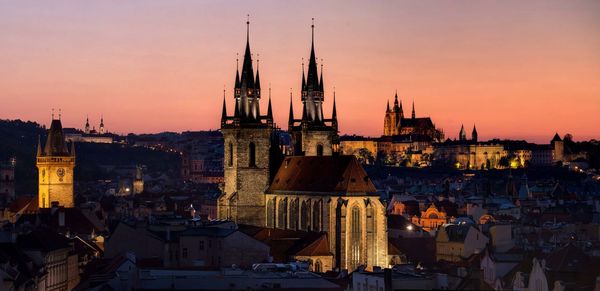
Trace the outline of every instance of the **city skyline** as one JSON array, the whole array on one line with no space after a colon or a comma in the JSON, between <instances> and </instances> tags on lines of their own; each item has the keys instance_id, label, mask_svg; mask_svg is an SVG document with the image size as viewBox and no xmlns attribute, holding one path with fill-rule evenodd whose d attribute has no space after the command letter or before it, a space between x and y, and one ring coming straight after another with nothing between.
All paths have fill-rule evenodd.
<instances>
[{"instance_id":1,"label":"city skyline","mask_svg":"<svg viewBox=\"0 0 600 291\"><path fill-rule=\"evenodd\" d=\"M206 4L171 5L159 2L129 2L118 8L111 4L93 3L91 7L66 1L54 5L42 3L34 7L17 3L3 3L0 15L5 44L0 46L0 61L7 65L0 69L0 96L6 102L0 110L2 118L31 120L48 125L50 108L62 108L64 126L82 128L87 115L95 125L103 114L108 131L129 133L218 129L224 85L228 108L233 108L233 87L236 53L243 54L246 14L250 14L250 44L260 65L263 88L272 85L274 121L285 130L291 87L295 109L300 107L301 62L309 56L311 18L315 18L315 43L318 59L324 62L325 95L324 112L331 112L335 86L341 134L381 136L386 102L392 101L396 89L406 111L415 102L417 116L429 116L451 138L456 137L462 123L468 130L476 123L481 139L508 138L546 142L557 132L562 135L570 132L578 140L600 138L593 124L600 124L600 116L594 113L600 109L600 83L594 76L600 75L598 51L600 39L593 22L600 4L592 2L563 3L555 2L451 4L440 2L440 11L410 2L378 2L366 8L356 3L342 7L336 2L325 2L321 11L315 12L301 5L287 5L275 2L229 3L231 10L223 11L222 5ZM397 12L397 18L388 19L392 12ZM260 109L266 112L266 101ZM286 11L280 15L273 11Z\"/></svg>"}]
</instances>

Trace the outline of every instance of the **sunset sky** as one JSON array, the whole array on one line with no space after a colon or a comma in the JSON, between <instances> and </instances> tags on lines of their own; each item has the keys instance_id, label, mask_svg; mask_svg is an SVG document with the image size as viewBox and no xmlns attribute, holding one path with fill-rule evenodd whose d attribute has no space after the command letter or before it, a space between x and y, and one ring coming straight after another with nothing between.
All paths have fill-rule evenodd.
<instances>
[{"instance_id":1,"label":"sunset sky","mask_svg":"<svg viewBox=\"0 0 600 291\"><path fill-rule=\"evenodd\" d=\"M475 122L481 140L497 137L546 142L556 133L572 133L577 140L600 138L600 1L294 1L18 1L0 1L0 118L31 120L49 125L51 108L62 108L64 127L83 127L87 115L96 127L102 114L109 132L129 133L215 129L219 127L224 85L230 112L233 107L233 90L237 52L243 54L246 34L246 14L250 14L250 41L252 52L260 55L260 75L264 91L271 82L275 122L286 129L289 104L289 90L293 89L295 112L300 112L301 61L309 57L311 17L315 17L315 41L317 58L324 62L325 115L330 117L333 89L335 85L341 134L381 135L386 102L397 90L407 113L414 99L417 116L431 116L435 124L443 129L448 137L455 138L462 123L470 130ZM263 113L268 105L263 93Z\"/></svg>"}]
</instances>

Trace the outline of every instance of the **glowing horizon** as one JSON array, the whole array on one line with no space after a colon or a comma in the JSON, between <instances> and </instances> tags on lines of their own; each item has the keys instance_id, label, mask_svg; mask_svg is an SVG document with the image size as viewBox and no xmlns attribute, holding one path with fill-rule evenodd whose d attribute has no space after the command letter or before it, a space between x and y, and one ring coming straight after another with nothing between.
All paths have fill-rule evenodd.
<instances>
[{"instance_id":1,"label":"glowing horizon","mask_svg":"<svg viewBox=\"0 0 600 291\"><path fill-rule=\"evenodd\" d=\"M330 117L335 86L341 134L381 136L387 99L392 101L396 88L407 115L414 99L417 116L430 116L449 138L455 138L462 123L468 131L476 124L480 139L505 138L547 143L557 131L562 136L570 132L577 140L600 139L600 22L600 1L506 1L491 3L465 1L369 2L323 1L314 9L315 2L241 1L221 3L211 2L159 1L96 2L64 1L42 2L0 2L0 101L0 118L30 120L49 125L51 108L62 108L63 127L82 128L89 114L90 124L97 127L102 114L108 131L124 134L219 129L224 85L229 113L233 110L233 85L237 53L242 55L246 39L245 14L251 14L250 45L254 56L260 53L260 73L263 90L262 113L266 112L267 88L271 83L275 122L286 130L288 116L290 87L293 93L295 113L300 112L301 61L309 56L311 18L315 17L315 48L318 59L324 62L325 115Z\"/></svg>"}]
</instances>

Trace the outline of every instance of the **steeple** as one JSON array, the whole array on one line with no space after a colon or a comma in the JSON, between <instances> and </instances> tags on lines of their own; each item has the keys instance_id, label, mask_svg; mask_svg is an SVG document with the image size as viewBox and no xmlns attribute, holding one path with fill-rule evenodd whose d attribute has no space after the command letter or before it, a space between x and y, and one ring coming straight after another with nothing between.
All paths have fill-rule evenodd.
<instances>
[{"instance_id":1,"label":"steeple","mask_svg":"<svg viewBox=\"0 0 600 291\"><path fill-rule=\"evenodd\" d=\"M400 119L403 119L404 117L402 103L402 102L400 99L399 105L399 109Z\"/></svg>"},{"instance_id":2,"label":"steeple","mask_svg":"<svg viewBox=\"0 0 600 291\"><path fill-rule=\"evenodd\" d=\"M323 77L323 61L321 58L321 70L320 74L319 89L320 92L324 92Z\"/></svg>"},{"instance_id":3,"label":"steeple","mask_svg":"<svg viewBox=\"0 0 600 291\"><path fill-rule=\"evenodd\" d=\"M105 132L104 124L103 120L103 116L101 114L101 119L99 127L99 132L100 134L104 134ZM59 115L60 117L60 114Z\"/></svg>"},{"instance_id":4,"label":"steeple","mask_svg":"<svg viewBox=\"0 0 600 291\"><path fill-rule=\"evenodd\" d=\"M337 132L337 118L336 101L336 95L335 88L334 86L333 97L333 101L332 118L332 124L333 126L336 130Z\"/></svg>"},{"instance_id":5,"label":"steeple","mask_svg":"<svg viewBox=\"0 0 600 291\"><path fill-rule=\"evenodd\" d=\"M415 109L414 101L413 99L412 106L412 119L415 119L416 118Z\"/></svg>"},{"instance_id":6,"label":"steeple","mask_svg":"<svg viewBox=\"0 0 600 291\"><path fill-rule=\"evenodd\" d=\"M42 156L43 152L42 154L41 138L38 134L38 140L37 151L36 156L38 157Z\"/></svg>"},{"instance_id":7,"label":"steeple","mask_svg":"<svg viewBox=\"0 0 600 291\"><path fill-rule=\"evenodd\" d=\"M389 100L388 98L387 103L386 113L390 112L390 105Z\"/></svg>"},{"instance_id":8,"label":"steeple","mask_svg":"<svg viewBox=\"0 0 600 291\"><path fill-rule=\"evenodd\" d=\"M395 94L394 101L394 106L393 108L394 112L398 112L399 109L398 104L399 104L398 100L397 89Z\"/></svg>"},{"instance_id":9,"label":"steeple","mask_svg":"<svg viewBox=\"0 0 600 291\"><path fill-rule=\"evenodd\" d=\"M255 89L260 90L260 86L259 69L259 63L258 54L257 57L257 69L256 74Z\"/></svg>"},{"instance_id":10,"label":"steeple","mask_svg":"<svg viewBox=\"0 0 600 291\"><path fill-rule=\"evenodd\" d=\"M63 130L62 125L60 119L53 119L48 134L46 144L45 143L43 154L49 156L65 156L69 155L69 153L65 143Z\"/></svg>"},{"instance_id":11,"label":"steeple","mask_svg":"<svg viewBox=\"0 0 600 291\"><path fill-rule=\"evenodd\" d=\"M478 135L475 124L474 124L472 132L472 140L473 142L477 142L478 140Z\"/></svg>"},{"instance_id":12,"label":"steeple","mask_svg":"<svg viewBox=\"0 0 600 291\"><path fill-rule=\"evenodd\" d=\"M87 134L89 134L90 130L89 131L90 126L89 121L89 116L86 116L85 130L83 131Z\"/></svg>"},{"instance_id":13,"label":"steeple","mask_svg":"<svg viewBox=\"0 0 600 291\"><path fill-rule=\"evenodd\" d=\"M306 79L307 85L307 91L313 90L315 91L319 90L319 84L316 59L314 47L314 17L311 27L311 49L308 67L307 80Z\"/></svg>"},{"instance_id":14,"label":"steeple","mask_svg":"<svg viewBox=\"0 0 600 291\"><path fill-rule=\"evenodd\" d=\"M290 128L290 130L293 125L294 121L293 105L292 88L290 88L290 100L289 117L288 124Z\"/></svg>"},{"instance_id":15,"label":"steeple","mask_svg":"<svg viewBox=\"0 0 600 291\"><path fill-rule=\"evenodd\" d=\"M236 70L235 85L235 89L240 89L240 84L239 67L239 55L237 55L236 58Z\"/></svg>"},{"instance_id":16,"label":"steeple","mask_svg":"<svg viewBox=\"0 0 600 291\"><path fill-rule=\"evenodd\" d=\"M461 128L459 134L459 140L462 141L466 141L466 132L464 128L464 125L461 124Z\"/></svg>"},{"instance_id":17,"label":"steeple","mask_svg":"<svg viewBox=\"0 0 600 291\"><path fill-rule=\"evenodd\" d=\"M243 89L250 89L254 88L254 77L251 52L249 42L249 20L246 22L247 26L247 39L242 68L240 83L240 85ZM244 87L245 84L245 88Z\"/></svg>"},{"instance_id":18,"label":"steeple","mask_svg":"<svg viewBox=\"0 0 600 291\"><path fill-rule=\"evenodd\" d=\"M304 91L306 91L306 82L304 70L304 61L302 58L302 86L301 90Z\"/></svg>"},{"instance_id":19,"label":"steeple","mask_svg":"<svg viewBox=\"0 0 600 291\"><path fill-rule=\"evenodd\" d=\"M334 86L333 97L333 104L332 115L332 119L337 120L337 116L336 103L336 95L335 88Z\"/></svg>"},{"instance_id":20,"label":"steeple","mask_svg":"<svg viewBox=\"0 0 600 291\"><path fill-rule=\"evenodd\" d=\"M268 107L267 116L268 120L272 122L273 118L272 112L271 97L271 87L269 83L269 94L268 99L269 97L268 103Z\"/></svg>"},{"instance_id":21,"label":"steeple","mask_svg":"<svg viewBox=\"0 0 600 291\"><path fill-rule=\"evenodd\" d=\"M221 122L223 126L226 122L227 118L226 101L226 91L224 88L223 93L223 100L222 113Z\"/></svg>"}]
</instances>

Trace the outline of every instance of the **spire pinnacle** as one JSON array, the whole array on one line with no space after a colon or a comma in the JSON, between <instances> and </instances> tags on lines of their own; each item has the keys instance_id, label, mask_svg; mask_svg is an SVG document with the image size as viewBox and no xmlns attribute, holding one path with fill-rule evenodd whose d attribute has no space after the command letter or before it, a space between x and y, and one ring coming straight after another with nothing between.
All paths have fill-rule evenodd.
<instances>
[{"instance_id":1,"label":"spire pinnacle","mask_svg":"<svg viewBox=\"0 0 600 291\"><path fill-rule=\"evenodd\" d=\"M312 22L311 27L312 33L311 37L313 44L314 42L314 18L312 18Z\"/></svg>"},{"instance_id":2,"label":"spire pinnacle","mask_svg":"<svg viewBox=\"0 0 600 291\"><path fill-rule=\"evenodd\" d=\"M289 126L292 127L293 125L294 120L293 107L293 103L292 88L290 88L290 101L289 118Z\"/></svg>"},{"instance_id":3,"label":"spire pinnacle","mask_svg":"<svg viewBox=\"0 0 600 291\"><path fill-rule=\"evenodd\" d=\"M390 107L389 98L387 101L387 107L386 112L389 112L390 111Z\"/></svg>"},{"instance_id":4,"label":"spire pinnacle","mask_svg":"<svg viewBox=\"0 0 600 291\"><path fill-rule=\"evenodd\" d=\"M269 97L268 107L267 116L272 122L273 117L272 113L271 96L271 85L269 82Z\"/></svg>"},{"instance_id":5,"label":"spire pinnacle","mask_svg":"<svg viewBox=\"0 0 600 291\"><path fill-rule=\"evenodd\" d=\"M246 21L247 27L247 43L249 43L249 26L250 22L249 20L250 16L251 15L247 14L247 23Z\"/></svg>"},{"instance_id":6,"label":"spire pinnacle","mask_svg":"<svg viewBox=\"0 0 600 291\"><path fill-rule=\"evenodd\" d=\"M40 135L38 135L38 139L37 152L36 156L38 157L42 156L42 152L41 139Z\"/></svg>"},{"instance_id":7,"label":"spire pinnacle","mask_svg":"<svg viewBox=\"0 0 600 291\"><path fill-rule=\"evenodd\" d=\"M412 107L412 118L414 119L416 118L415 109L414 100L413 98Z\"/></svg>"},{"instance_id":8,"label":"spire pinnacle","mask_svg":"<svg viewBox=\"0 0 600 291\"><path fill-rule=\"evenodd\" d=\"M332 119L336 122L337 122L337 118L336 101L336 93L335 88L334 86L333 93L333 104L332 115Z\"/></svg>"},{"instance_id":9,"label":"spire pinnacle","mask_svg":"<svg viewBox=\"0 0 600 291\"><path fill-rule=\"evenodd\" d=\"M321 69L320 76L319 87L319 91L323 92L324 91L323 76L323 59L321 59Z\"/></svg>"},{"instance_id":10,"label":"spire pinnacle","mask_svg":"<svg viewBox=\"0 0 600 291\"><path fill-rule=\"evenodd\" d=\"M221 120L222 124L226 121L227 117L226 102L226 90L224 85L223 94L223 102L222 115Z\"/></svg>"}]
</instances>

